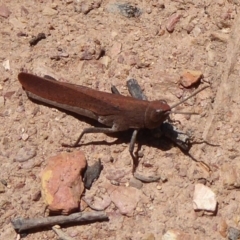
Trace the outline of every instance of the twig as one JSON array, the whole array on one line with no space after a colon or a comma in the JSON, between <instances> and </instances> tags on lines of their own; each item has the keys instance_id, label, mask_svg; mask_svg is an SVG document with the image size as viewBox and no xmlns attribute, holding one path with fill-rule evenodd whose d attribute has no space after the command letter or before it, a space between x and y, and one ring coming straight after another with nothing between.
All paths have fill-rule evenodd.
<instances>
[{"instance_id":1,"label":"twig","mask_svg":"<svg viewBox=\"0 0 240 240\"><path fill-rule=\"evenodd\" d=\"M66 234L60 229L54 226L53 225L52 229L58 236L60 240L74 240L74 239L70 237Z\"/></svg>"},{"instance_id":2,"label":"twig","mask_svg":"<svg viewBox=\"0 0 240 240\"><path fill-rule=\"evenodd\" d=\"M102 211L100 212L86 212L76 213L66 216L56 216L43 218L27 219L18 218L11 221L14 228L17 232L21 232L25 230L43 227L47 227L56 225L67 224L72 224L89 222L100 221L108 221L109 219L107 215Z\"/></svg>"}]
</instances>

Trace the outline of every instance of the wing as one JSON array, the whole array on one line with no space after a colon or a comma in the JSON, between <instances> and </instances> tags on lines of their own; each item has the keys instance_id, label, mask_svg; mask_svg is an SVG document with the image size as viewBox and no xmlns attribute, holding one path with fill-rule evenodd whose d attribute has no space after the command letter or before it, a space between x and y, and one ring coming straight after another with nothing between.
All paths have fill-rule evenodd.
<instances>
[{"instance_id":1,"label":"wing","mask_svg":"<svg viewBox=\"0 0 240 240\"><path fill-rule=\"evenodd\" d=\"M22 72L18 74L18 78L24 89L29 95L31 97L37 96L39 101L47 103L61 108L61 104L65 109L71 111L71 107L84 109L93 113L97 115L105 116L110 115L121 115L122 112L132 112L145 109L145 105L147 105L147 101L139 100L134 98L121 95L115 95L110 93L99 91L79 85L71 84L43 78L37 76L29 73ZM66 109L67 106L70 106L70 109Z\"/></svg>"}]
</instances>

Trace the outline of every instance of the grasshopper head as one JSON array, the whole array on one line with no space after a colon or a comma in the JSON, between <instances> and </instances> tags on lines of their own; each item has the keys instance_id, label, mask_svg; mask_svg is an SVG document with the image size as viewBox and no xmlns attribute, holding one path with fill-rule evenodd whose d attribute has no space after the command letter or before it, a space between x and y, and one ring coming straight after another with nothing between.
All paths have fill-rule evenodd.
<instances>
[{"instance_id":1,"label":"grasshopper head","mask_svg":"<svg viewBox=\"0 0 240 240\"><path fill-rule=\"evenodd\" d=\"M166 120L169 115L171 111L171 109L170 107L165 100L159 100L155 101L151 101L145 113L145 126L146 128L151 129L155 128L159 126Z\"/></svg>"},{"instance_id":2,"label":"grasshopper head","mask_svg":"<svg viewBox=\"0 0 240 240\"><path fill-rule=\"evenodd\" d=\"M155 128L161 125L168 117L171 112L173 113L190 114L197 114L195 113L189 113L177 112L173 112L172 109L183 103L189 99L196 95L200 92L209 87L210 86L206 86L198 90L188 97L171 106L169 106L165 100L154 101L150 102L146 110L145 115L145 127L151 129Z\"/></svg>"}]
</instances>

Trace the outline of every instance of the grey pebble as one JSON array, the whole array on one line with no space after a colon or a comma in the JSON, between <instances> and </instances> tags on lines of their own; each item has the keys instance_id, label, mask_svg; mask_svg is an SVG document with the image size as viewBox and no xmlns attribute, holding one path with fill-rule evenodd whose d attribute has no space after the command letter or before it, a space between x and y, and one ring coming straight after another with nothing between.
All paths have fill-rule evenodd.
<instances>
[{"instance_id":1,"label":"grey pebble","mask_svg":"<svg viewBox=\"0 0 240 240\"><path fill-rule=\"evenodd\" d=\"M34 147L24 147L20 149L17 153L14 159L15 161L22 162L26 161L30 159L31 159L36 156L37 152L36 154L36 148Z\"/></svg>"},{"instance_id":2,"label":"grey pebble","mask_svg":"<svg viewBox=\"0 0 240 240\"><path fill-rule=\"evenodd\" d=\"M87 166L87 168L84 175L84 184L85 188L89 190L91 187L93 182L97 179L98 179L103 168L103 167L100 160L96 161L92 166Z\"/></svg>"},{"instance_id":3,"label":"grey pebble","mask_svg":"<svg viewBox=\"0 0 240 240\"><path fill-rule=\"evenodd\" d=\"M109 4L106 9L110 12L113 13L118 13L128 18L137 17L139 17L141 14L142 13L140 9L128 3L115 3L113 4Z\"/></svg>"},{"instance_id":4,"label":"grey pebble","mask_svg":"<svg viewBox=\"0 0 240 240\"><path fill-rule=\"evenodd\" d=\"M139 189L141 189L143 185L143 183L139 180L135 178L131 178L129 182L129 185L132 187Z\"/></svg>"},{"instance_id":5,"label":"grey pebble","mask_svg":"<svg viewBox=\"0 0 240 240\"><path fill-rule=\"evenodd\" d=\"M239 239L240 235L240 230L232 227L229 227L228 230L228 239L231 240L235 240Z\"/></svg>"}]
</instances>

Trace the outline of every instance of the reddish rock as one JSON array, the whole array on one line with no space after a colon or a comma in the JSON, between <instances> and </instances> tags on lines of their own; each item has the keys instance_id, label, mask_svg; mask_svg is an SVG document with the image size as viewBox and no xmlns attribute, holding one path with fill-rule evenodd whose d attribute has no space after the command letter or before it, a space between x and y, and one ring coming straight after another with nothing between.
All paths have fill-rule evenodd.
<instances>
[{"instance_id":1,"label":"reddish rock","mask_svg":"<svg viewBox=\"0 0 240 240\"><path fill-rule=\"evenodd\" d=\"M82 199L90 208L95 210L98 211L102 211L106 209L111 203L111 200L108 194L101 194L101 197L93 196L86 196Z\"/></svg>"},{"instance_id":2,"label":"reddish rock","mask_svg":"<svg viewBox=\"0 0 240 240\"><path fill-rule=\"evenodd\" d=\"M168 19L166 23L166 27L167 31L171 33L172 32L173 32L178 21L179 21L181 17L182 16L176 13L175 13L171 15Z\"/></svg>"},{"instance_id":3,"label":"reddish rock","mask_svg":"<svg viewBox=\"0 0 240 240\"><path fill-rule=\"evenodd\" d=\"M201 71L185 70L182 74L181 78L180 79L180 83L185 87L189 87L196 83L200 80L202 76L202 72Z\"/></svg>"},{"instance_id":4,"label":"reddish rock","mask_svg":"<svg viewBox=\"0 0 240 240\"><path fill-rule=\"evenodd\" d=\"M112 180L120 181L123 177L127 175L127 172L125 170L121 169L110 169L108 170L107 171L106 178L111 181Z\"/></svg>"},{"instance_id":5,"label":"reddish rock","mask_svg":"<svg viewBox=\"0 0 240 240\"><path fill-rule=\"evenodd\" d=\"M137 54L137 53L131 51L129 52L123 52L120 56L119 54L118 61L120 63L125 64L131 66L135 66L139 60L139 58Z\"/></svg>"},{"instance_id":6,"label":"reddish rock","mask_svg":"<svg viewBox=\"0 0 240 240\"><path fill-rule=\"evenodd\" d=\"M86 166L86 160L82 151L76 151L71 153L63 152L56 156L50 158L47 165L43 171L41 175L42 193L44 200L48 207L50 211L56 212L60 212L63 214L68 214L79 208L80 198L81 195L84 190L84 185L82 181L82 173Z\"/></svg>"},{"instance_id":7,"label":"reddish rock","mask_svg":"<svg viewBox=\"0 0 240 240\"><path fill-rule=\"evenodd\" d=\"M122 187L124 186L117 187L113 187L113 186L108 189L108 192L112 201L116 206L119 210L121 214L129 216L132 216L137 205L140 199L140 192L138 189L131 187Z\"/></svg>"}]
</instances>

